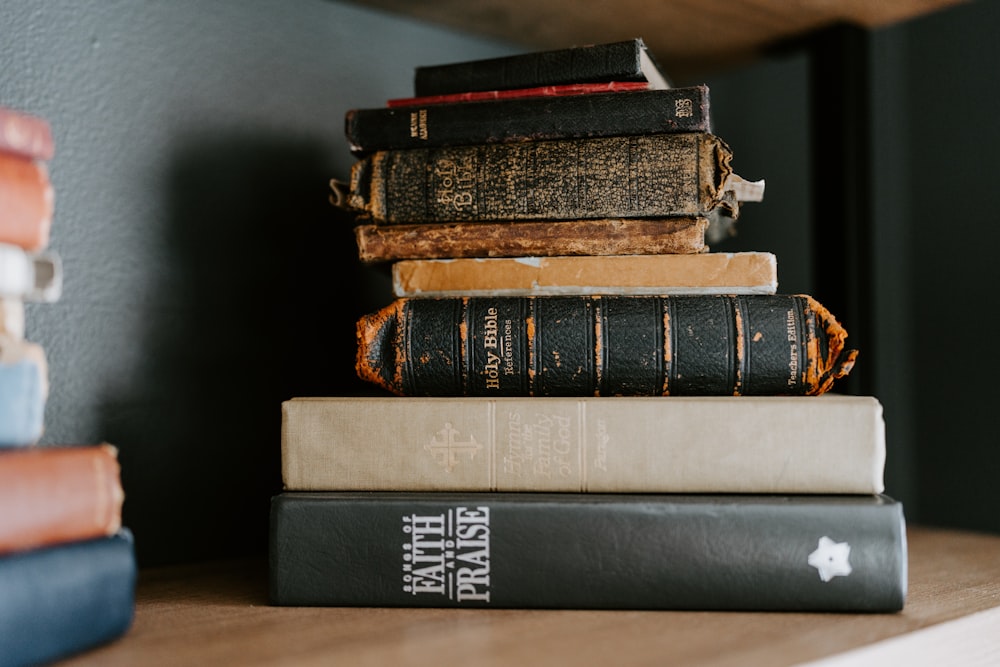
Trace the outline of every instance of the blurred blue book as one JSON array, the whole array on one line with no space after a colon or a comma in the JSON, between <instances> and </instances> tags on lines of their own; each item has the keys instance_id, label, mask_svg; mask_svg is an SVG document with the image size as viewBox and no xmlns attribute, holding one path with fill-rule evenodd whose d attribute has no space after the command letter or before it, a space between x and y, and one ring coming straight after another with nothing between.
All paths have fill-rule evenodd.
<instances>
[{"instance_id":1,"label":"blurred blue book","mask_svg":"<svg viewBox=\"0 0 1000 667\"><path fill-rule=\"evenodd\" d=\"M0 448L33 445L42 435L44 424L44 413L48 390L48 368L43 348L38 344L18 338L12 335L0 334Z\"/></svg>"},{"instance_id":2,"label":"blurred blue book","mask_svg":"<svg viewBox=\"0 0 1000 667\"><path fill-rule=\"evenodd\" d=\"M134 617L137 571L132 534L125 528L114 536L13 553L0 557L0 667L24 667L41 664L73 655L109 642L124 635L131 626Z\"/></svg>"}]
</instances>

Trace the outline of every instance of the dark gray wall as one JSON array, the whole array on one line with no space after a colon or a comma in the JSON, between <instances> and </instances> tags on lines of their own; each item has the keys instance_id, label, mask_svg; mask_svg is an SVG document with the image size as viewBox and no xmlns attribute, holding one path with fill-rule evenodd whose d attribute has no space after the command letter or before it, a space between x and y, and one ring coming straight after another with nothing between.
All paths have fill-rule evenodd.
<instances>
[{"instance_id":1,"label":"dark gray wall","mask_svg":"<svg viewBox=\"0 0 1000 667\"><path fill-rule=\"evenodd\" d=\"M351 162L343 132L343 116L350 106L374 106L412 91L412 65L505 54L500 45L323 0L219 0L208 3L191 0L113 2L66 0L42 3L17 0L0 5L0 103L48 118L58 146L50 167L57 199L51 246L64 259L64 293L60 302L29 307L27 336L45 346L50 362L51 389L45 443L110 441L119 447L126 493L125 521L135 532L139 559L146 564L265 548L268 499L279 483L279 401L295 394L366 392L354 375L354 319L389 298L385 275L358 266L349 223L327 204L329 178L346 178Z\"/></svg>"},{"instance_id":2,"label":"dark gray wall","mask_svg":"<svg viewBox=\"0 0 1000 667\"><path fill-rule=\"evenodd\" d=\"M354 321L390 298L385 273L357 265L349 223L326 203L328 179L346 177L351 161L341 127L345 111L411 93L413 65L516 53L515 47L325 0L236 0L108 3L93 0L38 3L16 0L0 6L0 103L44 116L53 124L58 151L50 166L57 197L52 246L64 258L65 288L61 301L28 308L28 336L48 350L52 380L45 443L111 441L120 447L126 493L125 521L134 531L143 565L264 550L268 498L279 486L279 403L291 395L368 393L353 374ZM888 490L905 500L910 518L998 530L998 493L985 477L998 469L984 376L972 359L988 358L974 323L988 307L987 280L995 274L986 254L998 232L987 206L969 207L989 185L989 159L997 144L989 63L996 62L996 9L980 5L951 11L875 36L883 131L879 181L887 190L874 204L887 215L879 240L879 348L891 350L877 360L889 432ZM798 52L709 78L717 132L732 144L738 173L768 181L764 203L746 205L737 236L715 250L767 249L777 253L781 291L809 292L812 286L808 80L808 58ZM970 108L948 107L949 98L925 94L930 83L952 82L970 99ZM950 108L960 130L939 131Z\"/></svg>"},{"instance_id":3,"label":"dark gray wall","mask_svg":"<svg viewBox=\"0 0 1000 667\"><path fill-rule=\"evenodd\" d=\"M906 164L908 209L913 219L897 240L907 246L911 259L908 268L911 316L907 327L887 327L887 336L910 336L911 363L895 369L913 389L914 480L920 515L926 522L1000 531L1000 441L993 357L993 336L1000 328L997 287L1000 282L1000 215L992 202L998 187L992 182L1000 147L1000 39L1000 2L980 2L915 24L904 34L907 63L904 80L907 115L900 119L907 152Z\"/></svg>"},{"instance_id":4,"label":"dark gray wall","mask_svg":"<svg viewBox=\"0 0 1000 667\"><path fill-rule=\"evenodd\" d=\"M992 256L1000 244L999 217L985 200L992 196L991 176L1000 146L1000 94L995 67L1000 60L1000 3L971 3L868 34L865 41L868 97L865 122L872 133L865 213L871 223L869 287L860 294L872 320L860 345L859 365L885 408L888 447L886 491L904 501L909 521L1000 532L1000 490L994 480L1000 468L1000 445L992 403L990 333L1000 327L994 288L1000 278L1000 265ZM765 202L746 206L738 225L741 234L716 250L772 249L778 256L780 290L814 292L817 262L836 264L836 258L822 256L826 237L834 247L839 228L814 228L809 218L812 197L823 207L825 194L814 192L809 176L815 160L825 159L809 153L810 131L834 131L846 119L809 108L809 87L836 85L836 81L811 81L808 50L783 54L709 79L717 131L733 144L735 169L746 177L767 179ZM821 249L810 258L810 245Z\"/></svg>"}]
</instances>

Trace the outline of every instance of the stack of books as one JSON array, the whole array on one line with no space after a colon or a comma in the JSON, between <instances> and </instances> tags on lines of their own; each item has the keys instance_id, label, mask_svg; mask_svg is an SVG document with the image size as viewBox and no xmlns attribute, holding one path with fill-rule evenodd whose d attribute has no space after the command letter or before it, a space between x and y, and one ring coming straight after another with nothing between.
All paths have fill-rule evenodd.
<instances>
[{"instance_id":1,"label":"stack of books","mask_svg":"<svg viewBox=\"0 0 1000 667\"><path fill-rule=\"evenodd\" d=\"M907 563L902 505L884 495L885 430L881 404L875 397L838 395L831 390L856 362L843 326L813 297L777 292L776 261L771 253L714 253L705 242L713 220L736 219L741 202L760 199L761 187L733 175L729 146L711 130L707 87L671 88L665 77L643 74L653 62L639 40L416 69L416 98L348 113L346 127L356 160L349 183L334 183L335 203L356 212L359 258L392 265L395 301L358 321L357 374L385 392L385 397L297 397L282 403L282 491L272 502L270 592L274 604L897 612L905 601Z\"/></svg>"},{"instance_id":2,"label":"stack of books","mask_svg":"<svg viewBox=\"0 0 1000 667\"><path fill-rule=\"evenodd\" d=\"M54 302L61 296L62 272L58 254L47 249L53 214L54 196L47 165L55 150L50 126L43 118L0 106L0 648L0 663L7 665L32 665L50 662L115 639L126 632L133 618L136 569L132 534L122 526L123 493L117 451L112 445L41 445L50 373L42 346L25 338L25 302Z\"/></svg>"}]
</instances>

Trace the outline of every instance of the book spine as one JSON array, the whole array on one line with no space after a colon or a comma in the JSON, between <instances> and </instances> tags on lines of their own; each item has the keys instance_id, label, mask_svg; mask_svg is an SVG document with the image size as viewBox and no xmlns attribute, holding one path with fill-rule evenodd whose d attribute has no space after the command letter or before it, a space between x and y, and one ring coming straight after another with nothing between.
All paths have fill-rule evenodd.
<instances>
[{"instance_id":1,"label":"book spine","mask_svg":"<svg viewBox=\"0 0 1000 667\"><path fill-rule=\"evenodd\" d=\"M54 142L49 123L42 118L20 112L4 107L0 107L0 152L6 152L26 158L42 160L50 160L54 154Z\"/></svg>"},{"instance_id":2,"label":"book spine","mask_svg":"<svg viewBox=\"0 0 1000 667\"><path fill-rule=\"evenodd\" d=\"M709 221L702 217L678 217L659 219L611 219L537 222L529 221L484 223L479 222L400 225L358 224L354 229L359 258L364 264L405 259L484 257L517 257L559 254L568 256L702 253L708 250L704 240Z\"/></svg>"},{"instance_id":3,"label":"book spine","mask_svg":"<svg viewBox=\"0 0 1000 667\"><path fill-rule=\"evenodd\" d=\"M0 296L0 340L19 341L24 340L25 330L25 311L23 299ZM4 371L0 370L0 375Z\"/></svg>"},{"instance_id":4,"label":"book spine","mask_svg":"<svg viewBox=\"0 0 1000 667\"><path fill-rule=\"evenodd\" d=\"M528 53L495 58L438 65L416 67L414 73L414 94L420 96L500 89L513 89L574 83L612 81L643 81L647 79L642 69L641 52L645 47L641 39Z\"/></svg>"},{"instance_id":5,"label":"book spine","mask_svg":"<svg viewBox=\"0 0 1000 667\"><path fill-rule=\"evenodd\" d=\"M739 205L723 188L732 172L730 148L720 138L708 133L663 133L651 135L502 143L379 151L356 161L352 167L350 188L344 207L382 224L468 221L559 220L685 216L702 216L717 209L736 214Z\"/></svg>"},{"instance_id":6,"label":"book spine","mask_svg":"<svg viewBox=\"0 0 1000 667\"><path fill-rule=\"evenodd\" d=\"M34 665L51 662L106 643L123 635L131 626L134 614L137 571L132 536L125 528L114 536L16 553L0 558L0 643L4 650L0 660L5 665Z\"/></svg>"},{"instance_id":7,"label":"book spine","mask_svg":"<svg viewBox=\"0 0 1000 667\"><path fill-rule=\"evenodd\" d=\"M345 115L345 132L353 154L366 155L378 150L387 150L477 144L620 136L678 132L709 132L711 128L709 110L709 93L707 85L659 90L434 104L411 107L352 109Z\"/></svg>"},{"instance_id":8,"label":"book spine","mask_svg":"<svg viewBox=\"0 0 1000 667\"><path fill-rule=\"evenodd\" d=\"M285 493L272 499L269 598L276 605L794 611L893 612L903 608L906 588L906 551L902 505L884 496L763 495L709 496L614 494Z\"/></svg>"},{"instance_id":9,"label":"book spine","mask_svg":"<svg viewBox=\"0 0 1000 667\"><path fill-rule=\"evenodd\" d=\"M55 302L61 294L62 280L61 260L56 252L29 252L17 245L0 242L0 297L14 298L34 302Z\"/></svg>"},{"instance_id":10,"label":"book spine","mask_svg":"<svg viewBox=\"0 0 1000 667\"><path fill-rule=\"evenodd\" d=\"M0 528L0 554L61 543L112 535L121 527L121 515L124 493L121 484L117 450L110 444L91 446L55 447L33 447L5 453L0 457Z\"/></svg>"},{"instance_id":11,"label":"book spine","mask_svg":"<svg viewBox=\"0 0 1000 667\"><path fill-rule=\"evenodd\" d=\"M14 244L28 251L38 251L48 245L53 212L54 192L45 165L39 161L7 153L0 152L0 212L0 243Z\"/></svg>"},{"instance_id":12,"label":"book spine","mask_svg":"<svg viewBox=\"0 0 1000 667\"><path fill-rule=\"evenodd\" d=\"M361 378L400 396L475 396L814 395L824 393L851 370L857 351L845 349L846 331L820 303L805 295L703 295L695 296L597 296L400 298L382 309L358 319L356 371Z\"/></svg>"},{"instance_id":13,"label":"book spine","mask_svg":"<svg viewBox=\"0 0 1000 667\"><path fill-rule=\"evenodd\" d=\"M713 253L693 254L644 254L621 256L543 256L508 258L458 258L396 261L391 266L393 293L398 297L485 296L547 296L581 294L775 294L777 287L776 257L770 252Z\"/></svg>"},{"instance_id":14,"label":"book spine","mask_svg":"<svg viewBox=\"0 0 1000 667\"><path fill-rule=\"evenodd\" d=\"M387 107L399 107L446 103L509 99L548 96L569 95L649 90L649 83L636 81L609 81L611 82L569 84L565 85L483 91L470 91L441 95L431 95L420 97L396 98L387 100Z\"/></svg>"},{"instance_id":15,"label":"book spine","mask_svg":"<svg viewBox=\"0 0 1000 667\"><path fill-rule=\"evenodd\" d=\"M48 367L43 347L7 333L0 336L0 448L21 447L33 444L41 438L44 425L44 413L48 392Z\"/></svg>"},{"instance_id":16,"label":"book spine","mask_svg":"<svg viewBox=\"0 0 1000 667\"><path fill-rule=\"evenodd\" d=\"M884 489L885 429L881 404L873 397L829 395L821 397L613 397L591 398L547 397L484 399L480 398L318 397L292 399L282 404L281 456L283 489L307 491L516 491L642 493L879 493Z\"/></svg>"}]
</instances>

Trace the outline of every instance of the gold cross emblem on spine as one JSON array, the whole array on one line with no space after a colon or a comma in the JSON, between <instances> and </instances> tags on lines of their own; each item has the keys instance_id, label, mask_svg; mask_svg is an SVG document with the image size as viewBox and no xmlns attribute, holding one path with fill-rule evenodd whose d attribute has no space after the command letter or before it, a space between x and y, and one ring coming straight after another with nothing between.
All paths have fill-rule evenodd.
<instances>
[{"instance_id":1,"label":"gold cross emblem on spine","mask_svg":"<svg viewBox=\"0 0 1000 667\"><path fill-rule=\"evenodd\" d=\"M470 436L468 441L459 441L455 439L459 432L450 423L446 423L442 430L438 432L438 437L434 437L429 444L424 445L424 449L432 454L438 463L444 467L450 473L458 463L458 456L462 454L469 454L469 460L473 460L476 453L481 449L481 445L475 440L474 436Z\"/></svg>"}]
</instances>

